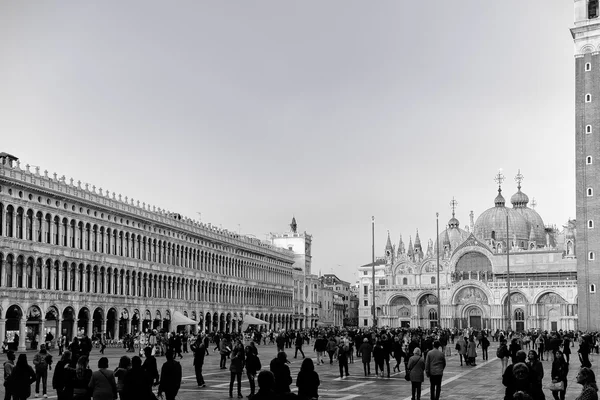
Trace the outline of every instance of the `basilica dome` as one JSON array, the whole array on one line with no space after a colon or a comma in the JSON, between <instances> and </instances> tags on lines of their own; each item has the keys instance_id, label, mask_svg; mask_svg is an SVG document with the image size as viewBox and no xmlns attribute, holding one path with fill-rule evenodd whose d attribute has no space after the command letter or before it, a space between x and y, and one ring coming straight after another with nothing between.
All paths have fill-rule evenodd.
<instances>
[{"instance_id":1,"label":"basilica dome","mask_svg":"<svg viewBox=\"0 0 600 400\"><path fill-rule=\"evenodd\" d=\"M520 213L526 220L528 224L528 231L530 236L533 229L533 238L536 242L537 246L542 246L546 244L546 237L545 226L541 217L534 209L528 207L529 198L525 193L521 192L521 186L519 182L518 191L511 198L511 202L513 206L513 209Z\"/></svg>"},{"instance_id":2,"label":"basilica dome","mask_svg":"<svg viewBox=\"0 0 600 400\"><path fill-rule=\"evenodd\" d=\"M505 207L505 200L501 193L501 189L498 189L498 195L495 200L495 206L483 212L477 219L474 226L474 235L479 238L487 241L491 239L498 241L506 240L507 224L507 212L508 214L508 219L509 241L511 241L516 237L518 246L521 246L521 242L527 243L529 238L529 226L528 222L523 215L516 210Z\"/></svg>"},{"instance_id":3,"label":"basilica dome","mask_svg":"<svg viewBox=\"0 0 600 400\"><path fill-rule=\"evenodd\" d=\"M459 228L459 220L455 218L454 213L452 217L449 221L446 229L442 232L440 234L438 238L440 245L440 249L444 249L445 246L449 246L449 250L453 251L469 237L469 233Z\"/></svg>"}]
</instances>

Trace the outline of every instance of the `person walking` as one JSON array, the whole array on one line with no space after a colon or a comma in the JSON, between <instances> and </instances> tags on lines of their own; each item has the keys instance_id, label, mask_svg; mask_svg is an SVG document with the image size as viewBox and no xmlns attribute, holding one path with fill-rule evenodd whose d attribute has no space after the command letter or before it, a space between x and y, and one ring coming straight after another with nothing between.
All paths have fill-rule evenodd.
<instances>
[{"instance_id":1,"label":"person walking","mask_svg":"<svg viewBox=\"0 0 600 400\"><path fill-rule=\"evenodd\" d=\"M582 367L576 377L578 383L582 385L582 390L579 396L574 400L598 400L598 387L596 381L595 375L592 368Z\"/></svg>"},{"instance_id":2,"label":"person walking","mask_svg":"<svg viewBox=\"0 0 600 400\"><path fill-rule=\"evenodd\" d=\"M313 349L317 354L317 365L324 364L324 355L327 349L327 341L324 336L320 335L319 336L316 340L315 340Z\"/></svg>"},{"instance_id":3,"label":"person walking","mask_svg":"<svg viewBox=\"0 0 600 400\"><path fill-rule=\"evenodd\" d=\"M358 350L362 360L364 372L365 377L366 376L370 375L370 365L372 354L373 349L367 338L364 338L362 343Z\"/></svg>"},{"instance_id":4,"label":"person walking","mask_svg":"<svg viewBox=\"0 0 600 400\"><path fill-rule=\"evenodd\" d=\"M379 370L381 370L381 376L384 377L384 355L385 349L384 349L380 340L377 340L373 349L373 357L375 365L375 375L379 377Z\"/></svg>"},{"instance_id":5,"label":"person walking","mask_svg":"<svg viewBox=\"0 0 600 400\"><path fill-rule=\"evenodd\" d=\"M47 399L47 381L48 371L52 362L52 356L48 354L46 348L45 344L41 344L39 352L34 356L33 361L34 367L36 374L36 378L35 397L39 397L39 391L40 381L42 381L42 385L43 397Z\"/></svg>"},{"instance_id":6,"label":"person walking","mask_svg":"<svg viewBox=\"0 0 600 400\"><path fill-rule=\"evenodd\" d=\"M503 336L500 340L500 343L496 353L497 357L501 360L501 375L503 374L506 369L510 355L510 353L508 349L506 340L505 340Z\"/></svg>"},{"instance_id":7,"label":"person walking","mask_svg":"<svg viewBox=\"0 0 600 400\"><path fill-rule=\"evenodd\" d=\"M231 346L232 346L231 342L229 340L229 335L224 335L224 336L220 341L218 344L219 352L221 358L220 359L220 369L226 369L226 363L227 359L230 355L232 350Z\"/></svg>"},{"instance_id":8,"label":"person walking","mask_svg":"<svg viewBox=\"0 0 600 400\"><path fill-rule=\"evenodd\" d=\"M304 341L304 340L303 336L299 333L296 334L295 343L295 353L294 358L297 358L298 351L300 351L304 360L305 356L305 355L302 348Z\"/></svg>"},{"instance_id":9,"label":"person walking","mask_svg":"<svg viewBox=\"0 0 600 400\"><path fill-rule=\"evenodd\" d=\"M6 354L7 354L7 360L4 364L4 376L5 400L12 400L12 386L10 381L10 377L14 368L16 356L12 350L8 350Z\"/></svg>"},{"instance_id":10,"label":"person walking","mask_svg":"<svg viewBox=\"0 0 600 400\"><path fill-rule=\"evenodd\" d=\"M165 395L165 400L174 400L180 388L182 380L182 368L180 363L175 360L175 356L173 352L167 350L166 357L166 362L161 366L160 380L158 390L158 396L162 397L163 392Z\"/></svg>"},{"instance_id":11,"label":"person walking","mask_svg":"<svg viewBox=\"0 0 600 400\"><path fill-rule=\"evenodd\" d=\"M24 353L19 355L16 364L9 377L9 383L14 400L26 400L31 394L31 384L36 381L36 375L34 370L28 363L26 354Z\"/></svg>"},{"instance_id":12,"label":"person walking","mask_svg":"<svg viewBox=\"0 0 600 400\"><path fill-rule=\"evenodd\" d=\"M570 362L571 347L571 343L570 339L568 335L565 335L563 341L563 349L562 351L566 360L566 363L569 364Z\"/></svg>"},{"instance_id":13,"label":"person walking","mask_svg":"<svg viewBox=\"0 0 600 400\"><path fill-rule=\"evenodd\" d=\"M341 343L338 348L338 359L340 378L343 379L344 377L344 371L345 373L345 377L349 377L348 365L349 367L349 359L348 354L350 351L348 345Z\"/></svg>"},{"instance_id":14,"label":"person walking","mask_svg":"<svg viewBox=\"0 0 600 400\"><path fill-rule=\"evenodd\" d=\"M231 354L230 371L229 396L230 398L233 397L233 389L234 381L237 380L237 397L242 398L244 397L241 392L241 377L244 367L245 360L244 353L244 349L242 344L238 343L234 348Z\"/></svg>"},{"instance_id":15,"label":"person walking","mask_svg":"<svg viewBox=\"0 0 600 400\"><path fill-rule=\"evenodd\" d=\"M245 364L247 376L249 382L250 390L250 394L247 398L252 398L255 394L255 382L256 376L261 367L260 359L255 351L251 346L246 346L245 350L246 356Z\"/></svg>"},{"instance_id":16,"label":"person walking","mask_svg":"<svg viewBox=\"0 0 600 400\"><path fill-rule=\"evenodd\" d=\"M431 400L439 400L441 391L441 384L444 370L446 366L446 361L445 356L440 349L440 342L436 339L433 344L433 349L428 352L425 362L425 371L430 380L430 386Z\"/></svg>"},{"instance_id":17,"label":"person walking","mask_svg":"<svg viewBox=\"0 0 600 400\"><path fill-rule=\"evenodd\" d=\"M114 372L108 369L109 363L108 358L104 357L101 357L98 362L98 370L93 372L89 383L89 387L91 390L93 400L112 400L117 398L117 386L115 380Z\"/></svg>"},{"instance_id":18,"label":"person walking","mask_svg":"<svg viewBox=\"0 0 600 400\"><path fill-rule=\"evenodd\" d=\"M408 376L411 383L411 394L412 392L411 400L420 400L421 398L422 383L424 382L424 377L425 363L421 354L420 348L415 348L413 351L413 356L409 359L408 366L406 371L406 375Z\"/></svg>"},{"instance_id":19,"label":"person walking","mask_svg":"<svg viewBox=\"0 0 600 400\"><path fill-rule=\"evenodd\" d=\"M205 356L207 352L203 341L199 338L191 345L191 349L194 357L193 362L197 385L199 387L206 387L202 372Z\"/></svg>"},{"instance_id":20,"label":"person walking","mask_svg":"<svg viewBox=\"0 0 600 400\"><path fill-rule=\"evenodd\" d=\"M329 356L330 362L330 364L333 364L334 355L335 355L337 348L337 344L335 339L332 335L328 340L327 345L327 352Z\"/></svg>"},{"instance_id":21,"label":"person walking","mask_svg":"<svg viewBox=\"0 0 600 400\"><path fill-rule=\"evenodd\" d=\"M128 356L124 355L120 359L118 367L114 371L114 375L117 380L117 392L120 399L123 400L123 390L125 377L131 367L131 360Z\"/></svg>"},{"instance_id":22,"label":"person walking","mask_svg":"<svg viewBox=\"0 0 600 400\"><path fill-rule=\"evenodd\" d=\"M552 381L553 383L562 382L563 386L563 390L552 390L552 393L554 400L565 400L566 391L567 385L568 365L563 356L563 354L560 350L556 350L554 357L554 360L552 364L551 375Z\"/></svg>"},{"instance_id":23,"label":"person walking","mask_svg":"<svg viewBox=\"0 0 600 400\"><path fill-rule=\"evenodd\" d=\"M542 362L538 359L538 355L535 350L530 350L528 353L528 359L526 363L529 369L530 374L531 386L531 391L530 395L532 396L534 400L542 400L546 398L543 392L542 383L544 375L544 370Z\"/></svg>"},{"instance_id":24,"label":"person walking","mask_svg":"<svg viewBox=\"0 0 600 400\"><path fill-rule=\"evenodd\" d=\"M303 400L319 399L318 388L320 385L320 379L318 374L315 370L313 361L309 357L303 361L295 383L298 388L298 396Z\"/></svg>"},{"instance_id":25,"label":"person walking","mask_svg":"<svg viewBox=\"0 0 600 400\"><path fill-rule=\"evenodd\" d=\"M589 355L591 351L591 348L589 342L589 336L587 335L582 335L582 338L580 346L578 352L579 358L581 363L581 367L591 368L591 363L589 359Z\"/></svg>"}]
</instances>

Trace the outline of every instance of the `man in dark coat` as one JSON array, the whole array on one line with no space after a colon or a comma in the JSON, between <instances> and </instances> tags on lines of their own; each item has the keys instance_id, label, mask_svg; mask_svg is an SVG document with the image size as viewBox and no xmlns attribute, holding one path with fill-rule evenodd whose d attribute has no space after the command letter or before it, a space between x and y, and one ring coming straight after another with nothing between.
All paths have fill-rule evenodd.
<instances>
[{"instance_id":1,"label":"man in dark coat","mask_svg":"<svg viewBox=\"0 0 600 400\"><path fill-rule=\"evenodd\" d=\"M286 393L291 391L290 388L292 381L290 370L287 364L287 356L285 352L279 352L276 358L273 359L270 364L270 370L273 374L275 378L275 384L274 391L277 393Z\"/></svg>"},{"instance_id":2,"label":"man in dark coat","mask_svg":"<svg viewBox=\"0 0 600 400\"><path fill-rule=\"evenodd\" d=\"M202 339L199 336L196 341L191 345L191 349L193 353L194 357L193 363L198 387L206 387L205 381L202 374L202 371L204 360L206 353L206 348Z\"/></svg>"},{"instance_id":3,"label":"man in dark coat","mask_svg":"<svg viewBox=\"0 0 600 400\"><path fill-rule=\"evenodd\" d=\"M164 392L166 400L175 400L182 381L182 368L180 363L174 360L174 353L168 351L166 354L167 361L162 365L158 392L159 398Z\"/></svg>"}]
</instances>

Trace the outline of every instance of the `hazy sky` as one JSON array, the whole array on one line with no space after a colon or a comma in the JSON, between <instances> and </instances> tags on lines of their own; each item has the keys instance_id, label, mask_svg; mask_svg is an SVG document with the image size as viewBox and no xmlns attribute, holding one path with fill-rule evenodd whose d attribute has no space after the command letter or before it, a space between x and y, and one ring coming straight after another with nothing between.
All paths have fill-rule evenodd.
<instances>
[{"instance_id":1,"label":"hazy sky","mask_svg":"<svg viewBox=\"0 0 600 400\"><path fill-rule=\"evenodd\" d=\"M523 191L538 202L537 210L547 224L562 225L575 215L574 124L574 56L569 29L573 22L573 1L523 0L483 1L274 1L205 1L1 2L0 12L0 149L30 164L196 219L232 230L264 239L266 233L286 231L294 214L300 230L313 234L313 272L332 273L354 282L356 267L371 260L371 215L376 217L376 252L382 255L388 229L394 243L418 232L423 242L435 237L435 213L440 211L440 231L451 216L449 203L454 196L458 202L457 217L464 226L472 209L476 217L493 204L497 187L492 179L500 167L508 178L504 193L506 200L517 190L513 179L519 168L524 176Z\"/></svg>"}]
</instances>

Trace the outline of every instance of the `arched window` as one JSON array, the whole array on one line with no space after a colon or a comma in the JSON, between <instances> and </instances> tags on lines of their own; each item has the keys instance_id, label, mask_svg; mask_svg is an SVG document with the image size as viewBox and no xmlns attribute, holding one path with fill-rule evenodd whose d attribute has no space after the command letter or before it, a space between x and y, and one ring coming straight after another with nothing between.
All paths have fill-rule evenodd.
<instances>
[{"instance_id":1,"label":"arched window","mask_svg":"<svg viewBox=\"0 0 600 400\"><path fill-rule=\"evenodd\" d=\"M591 284L590 287L590 293L596 293L596 288L595 284Z\"/></svg>"},{"instance_id":2,"label":"arched window","mask_svg":"<svg viewBox=\"0 0 600 400\"><path fill-rule=\"evenodd\" d=\"M585 64L585 71L591 71L591 62L590 64L589 62Z\"/></svg>"},{"instance_id":3,"label":"arched window","mask_svg":"<svg viewBox=\"0 0 600 400\"><path fill-rule=\"evenodd\" d=\"M438 319L437 312L434 308L430 309L428 314L429 316L429 320L436 320Z\"/></svg>"},{"instance_id":4,"label":"arched window","mask_svg":"<svg viewBox=\"0 0 600 400\"><path fill-rule=\"evenodd\" d=\"M431 284L435 284L436 282L436 278L435 277L431 277Z\"/></svg>"},{"instance_id":5,"label":"arched window","mask_svg":"<svg viewBox=\"0 0 600 400\"><path fill-rule=\"evenodd\" d=\"M520 309L516 309L514 313L514 317L515 321L522 321L526 318L524 318L524 314L523 310L519 308Z\"/></svg>"},{"instance_id":6,"label":"arched window","mask_svg":"<svg viewBox=\"0 0 600 400\"><path fill-rule=\"evenodd\" d=\"M588 254L588 260L595 260L595 255L593 251L590 251Z\"/></svg>"},{"instance_id":7,"label":"arched window","mask_svg":"<svg viewBox=\"0 0 600 400\"><path fill-rule=\"evenodd\" d=\"M593 189L591 188L587 188L587 196L593 196Z\"/></svg>"},{"instance_id":8,"label":"arched window","mask_svg":"<svg viewBox=\"0 0 600 400\"><path fill-rule=\"evenodd\" d=\"M590 125L586 125L586 134L591 134L592 132L592 126Z\"/></svg>"},{"instance_id":9,"label":"arched window","mask_svg":"<svg viewBox=\"0 0 600 400\"><path fill-rule=\"evenodd\" d=\"M593 220L588 220L588 228L592 228L594 227L594 223Z\"/></svg>"},{"instance_id":10,"label":"arched window","mask_svg":"<svg viewBox=\"0 0 600 400\"><path fill-rule=\"evenodd\" d=\"M585 102L587 103L591 102L591 93L590 95L589 93L585 95Z\"/></svg>"},{"instance_id":11,"label":"arched window","mask_svg":"<svg viewBox=\"0 0 600 400\"><path fill-rule=\"evenodd\" d=\"M593 162L592 156L587 156L586 159L586 163L587 165L591 165Z\"/></svg>"},{"instance_id":12,"label":"arched window","mask_svg":"<svg viewBox=\"0 0 600 400\"><path fill-rule=\"evenodd\" d=\"M408 281L406 277L404 279L403 277L402 283L403 285L407 285L408 283Z\"/></svg>"}]
</instances>

